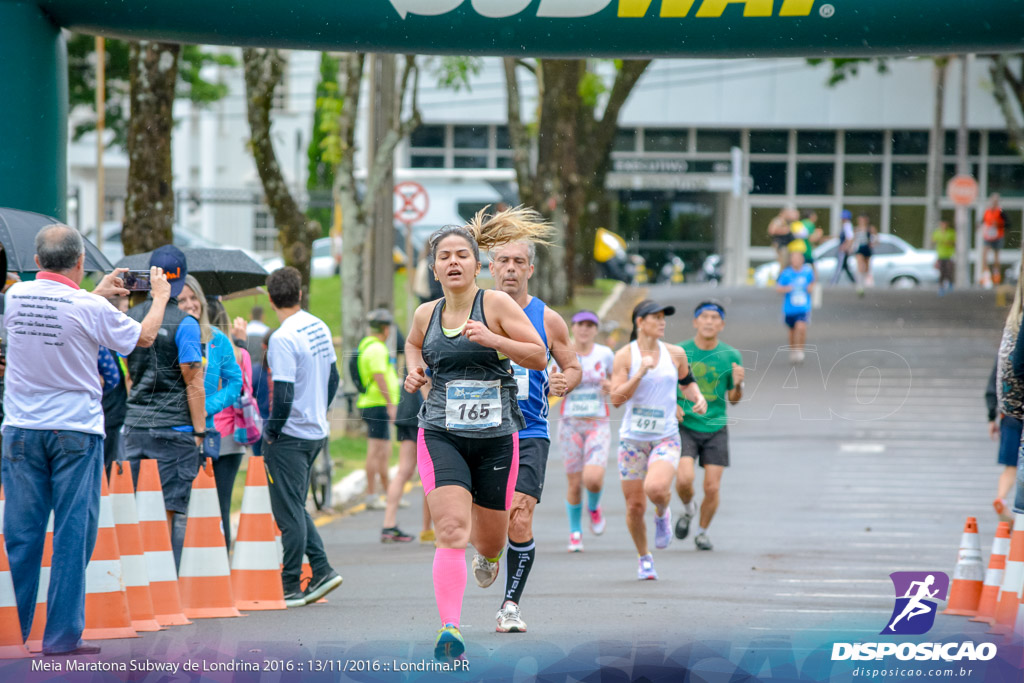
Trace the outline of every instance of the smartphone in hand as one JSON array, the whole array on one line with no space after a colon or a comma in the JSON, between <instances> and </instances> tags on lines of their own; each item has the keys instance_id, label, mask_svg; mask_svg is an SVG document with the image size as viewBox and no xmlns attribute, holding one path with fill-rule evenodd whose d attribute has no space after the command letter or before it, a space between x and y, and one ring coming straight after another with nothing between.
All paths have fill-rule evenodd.
<instances>
[{"instance_id":1,"label":"smartphone in hand","mask_svg":"<svg viewBox=\"0 0 1024 683\"><path fill-rule=\"evenodd\" d=\"M150 270L129 270L122 275L125 288L131 292L146 291L150 291L151 287Z\"/></svg>"}]
</instances>

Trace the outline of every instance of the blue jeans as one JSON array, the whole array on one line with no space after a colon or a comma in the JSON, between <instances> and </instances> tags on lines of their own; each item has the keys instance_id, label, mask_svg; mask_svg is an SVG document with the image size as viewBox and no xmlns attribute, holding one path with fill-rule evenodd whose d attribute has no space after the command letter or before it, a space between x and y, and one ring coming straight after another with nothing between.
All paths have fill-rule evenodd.
<instances>
[{"instance_id":1,"label":"blue jeans","mask_svg":"<svg viewBox=\"0 0 1024 683\"><path fill-rule=\"evenodd\" d=\"M46 530L50 511L54 513L54 549L47 599L46 625L43 640L43 653L61 653L78 648L85 623L85 571L96 541L103 466L103 437L76 431L22 429L9 426L3 429L2 472L6 502L4 513L4 535L16 596L23 637L28 638L34 616Z\"/></svg>"},{"instance_id":2,"label":"blue jeans","mask_svg":"<svg viewBox=\"0 0 1024 683\"><path fill-rule=\"evenodd\" d=\"M1014 503L1014 512L1024 514L1024 443L1018 453L1018 457L1016 477L1016 491Z\"/></svg>"}]
</instances>

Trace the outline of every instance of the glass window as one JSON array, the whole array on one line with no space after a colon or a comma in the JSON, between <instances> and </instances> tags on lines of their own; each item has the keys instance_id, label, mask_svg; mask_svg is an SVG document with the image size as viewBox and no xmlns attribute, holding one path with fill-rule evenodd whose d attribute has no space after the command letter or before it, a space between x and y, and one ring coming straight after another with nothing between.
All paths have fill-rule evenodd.
<instances>
[{"instance_id":1,"label":"glass window","mask_svg":"<svg viewBox=\"0 0 1024 683\"><path fill-rule=\"evenodd\" d=\"M767 232L770 223L779 213L780 207L751 207L751 239L750 246L772 246L772 242Z\"/></svg>"},{"instance_id":2,"label":"glass window","mask_svg":"<svg viewBox=\"0 0 1024 683\"><path fill-rule=\"evenodd\" d=\"M847 131L845 134L845 154L869 154L874 155L883 153L883 133L880 131Z\"/></svg>"},{"instance_id":3,"label":"glass window","mask_svg":"<svg viewBox=\"0 0 1024 683\"><path fill-rule=\"evenodd\" d=\"M927 195L927 164L893 163L892 170L891 192L893 196L911 196L918 197Z\"/></svg>"},{"instance_id":4,"label":"glass window","mask_svg":"<svg viewBox=\"0 0 1024 683\"><path fill-rule=\"evenodd\" d=\"M1004 131L991 131L989 134L989 143L988 154L991 156L1017 156L1017 149L1012 145L1009 134Z\"/></svg>"},{"instance_id":5,"label":"glass window","mask_svg":"<svg viewBox=\"0 0 1024 683\"><path fill-rule=\"evenodd\" d=\"M444 168L444 155L414 155L416 154L410 156L410 167L415 168Z\"/></svg>"},{"instance_id":6,"label":"glass window","mask_svg":"<svg viewBox=\"0 0 1024 683\"><path fill-rule=\"evenodd\" d=\"M1014 164L988 164L988 192L998 192L1005 196L1024 197L1024 164L1018 163Z\"/></svg>"},{"instance_id":7,"label":"glass window","mask_svg":"<svg viewBox=\"0 0 1024 683\"><path fill-rule=\"evenodd\" d=\"M484 125L473 126L457 125L453 127L453 146L458 149L486 149L488 146L488 127Z\"/></svg>"},{"instance_id":8,"label":"glass window","mask_svg":"<svg viewBox=\"0 0 1024 683\"><path fill-rule=\"evenodd\" d=\"M892 136L892 153L895 155L928 155L929 132L925 131L893 131Z\"/></svg>"},{"instance_id":9,"label":"glass window","mask_svg":"<svg viewBox=\"0 0 1024 683\"><path fill-rule=\"evenodd\" d=\"M617 129L613 144L613 151L628 152L633 152L636 148L636 131L633 129Z\"/></svg>"},{"instance_id":10,"label":"glass window","mask_svg":"<svg viewBox=\"0 0 1024 683\"><path fill-rule=\"evenodd\" d=\"M512 156L498 156L496 160L496 168L514 168L514 162Z\"/></svg>"},{"instance_id":11,"label":"glass window","mask_svg":"<svg viewBox=\"0 0 1024 683\"><path fill-rule=\"evenodd\" d=\"M906 253L904 249L895 243L881 239L880 239L873 250L874 255L896 255Z\"/></svg>"},{"instance_id":12,"label":"glass window","mask_svg":"<svg viewBox=\"0 0 1024 683\"><path fill-rule=\"evenodd\" d=\"M831 163L799 163L797 167L796 192L802 195L829 195L834 193L834 178L835 166Z\"/></svg>"},{"instance_id":13,"label":"glass window","mask_svg":"<svg viewBox=\"0 0 1024 683\"><path fill-rule=\"evenodd\" d=\"M941 191L945 194L945 185L957 174L956 171L957 165L952 163L948 163L943 166L943 178ZM968 165L968 175L970 175L976 179L978 178L978 164L974 163Z\"/></svg>"},{"instance_id":14,"label":"glass window","mask_svg":"<svg viewBox=\"0 0 1024 683\"><path fill-rule=\"evenodd\" d=\"M957 131L947 131L945 137L944 154L954 156L957 154ZM978 155L980 152L980 133L977 131L969 131L968 136L968 155ZM990 148L991 146L991 138L990 140Z\"/></svg>"},{"instance_id":15,"label":"glass window","mask_svg":"<svg viewBox=\"0 0 1024 683\"><path fill-rule=\"evenodd\" d=\"M787 164L783 162L750 162L750 174L753 179L752 194L763 194L784 195L786 191L786 176Z\"/></svg>"},{"instance_id":16,"label":"glass window","mask_svg":"<svg viewBox=\"0 0 1024 683\"><path fill-rule=\"evenodd\" d=\"M445 144L445 125L419 125L410 135L410 144L413 147L430 148L444 148Z\"/></svg>"},{"instance_id":17,"label":"glass window","mask_svg":"<svg viewBox=\"0 0 1024 683\"><path fill-rule=\"evenodd\" d=\"M740 146L740 135L739 131L731 130L697 130L697 152L721 152L726 153L730 152L731 148Z\"/></svg>"},{"instance_id":18,"label":"glass window","mask_svg":"<svg viewBox=\"0 0 1024 683\"><path fill-rule=\"evenodd\" d=\"M651 152L675 152L682 153L688 151L688 129L655 129L649 128L644 130L644 151Z\"/></svg>"},{"instance_id":19,"label":"glass window","mask_svg":"<svg viewBox=\"0 0 1024 683\"><path fill-rule=\"evenodd\" d=\"M844 194L852 196L881 196L882 178L882 164L868 163L845 163L844 168Z\"/></svg>"},{"instance_id":20,"label":"glass window","mask_svg":"<svg viewBox=\"0 0 1024 683\"><path fill-rule=\"evenodd\" d=\"M800 131L797 135L797 154L831 154L835 152L835 133L831 131Z\"/></svg>"},{"instance_id":21,"label":"glass window","mask_svg":"<svg viewBox=\"0 0 1024 683\"><path fill-rule=\"evenodd\" d=\"M500 125L496 127L496 148L500 150L511 149L511 141L508 126Z\"/></svg>"},{"instance_id":22,"label":"glass window","mask_svg":"<svg viewBox=\"0 0 1024 683\"><path fill-rule=\"evenodd\" d=\"M750 131L750 153L753 154L786 154L788 151L788 131Z\"/></svg>"},{"instance_id":23,"label":"glass window","mask_svg":"<svg viewBox=\"0 0 1024 683\"><path fill-rule=\"evenodd\" d=\"M454 158L453 165L454 168L487 168L487 155L460 155L456 154Z\"/></svg>"},{"instance_id":24,"label":"glass window","mask_svg":"<svg viewBox=\"0 0 1024 683\"><path fill-rule=\"evenodd\" d=\"M924 225L926 208L922 205L893 205L891 209L890 232L906 241L912 246L922 248L924 244Z\"/></svg>"}]
</instances>

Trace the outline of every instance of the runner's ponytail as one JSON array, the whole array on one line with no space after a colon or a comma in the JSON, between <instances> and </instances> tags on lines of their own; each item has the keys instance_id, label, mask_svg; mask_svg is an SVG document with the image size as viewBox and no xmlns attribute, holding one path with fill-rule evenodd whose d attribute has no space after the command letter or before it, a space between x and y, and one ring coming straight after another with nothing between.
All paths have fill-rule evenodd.
<instances>
[{"instance_id":1,"label":"runner's ponytail","mask_svg":"<svg viewBox=\"0 0 1024 683\"><path fill-rule=\"evenodd\" d=\"M467 227L474 235L479 246L485 250L490 251L497 247L516 242L551 245L547 240L553 233L553 227L536 210L521 205L520 206L499 211L493 214L486 213L490 207L485 207L477 212Z\"/></svg>"}]
</instances>

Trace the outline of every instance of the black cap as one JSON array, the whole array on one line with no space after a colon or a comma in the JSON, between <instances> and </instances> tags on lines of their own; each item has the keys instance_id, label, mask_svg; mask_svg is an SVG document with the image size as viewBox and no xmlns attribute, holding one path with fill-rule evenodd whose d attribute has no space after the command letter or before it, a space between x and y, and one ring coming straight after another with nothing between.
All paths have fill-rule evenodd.
<instances>
[{"instance_id":1,"label":"black cap","mask_svg":"<svg viewBox=\"0 0 1024 683\"><path fill-rule=\"evenodd\" d=\"M661 312L668 316L674 315L675 311L675 307L670 305L665 305L652 301L647 301L640 304L634 312L634 317L643 317Z\"/></svg>"}]
</instances>

